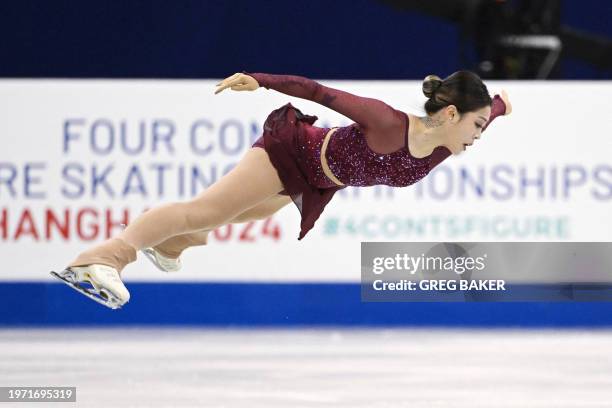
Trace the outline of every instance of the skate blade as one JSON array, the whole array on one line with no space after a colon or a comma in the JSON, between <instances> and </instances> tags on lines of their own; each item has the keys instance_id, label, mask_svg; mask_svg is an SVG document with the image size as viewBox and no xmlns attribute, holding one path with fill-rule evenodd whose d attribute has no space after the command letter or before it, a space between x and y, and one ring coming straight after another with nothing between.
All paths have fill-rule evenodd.
<instances>
[{"instance_id":1,"label":"skate blade","mask_svg":"<svg viewBox=\"0 0 612 408\"><path fill-rule=\"evenodd\" d=\"M141 249L141 251L151 263L153 263L157 269L165 273L172 273L177 271L170 271L166 269L165 269L160 265L155 256L154 249L150 248L143 248L145 249Z\"/></svg>"},{"instance_id":2,"label":"skate blade","mask_svg":"<svg viewBox=\"0 0 612 408\"><path fill-rule=\"evenodd\" d=\"M51 270L50 274L60 280L67 285L77 291L95 301L111 309L119 309L123 306L118 299L111 294L107 294L106 292L101 292L93 288L84 287L76 280L75 273L69 269L65 269L59 273Z\"/></svg>"}]
</instances>

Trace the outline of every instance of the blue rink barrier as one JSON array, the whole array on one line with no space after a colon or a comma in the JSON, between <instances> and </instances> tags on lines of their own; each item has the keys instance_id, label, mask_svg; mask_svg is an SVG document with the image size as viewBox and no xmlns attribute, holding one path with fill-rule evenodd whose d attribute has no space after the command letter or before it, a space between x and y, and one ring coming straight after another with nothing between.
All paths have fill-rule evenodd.
<instances>
[{"instance_id":1,"label":"blue rink barrier","mask_svg":"<svg viewBox=\"0 0 612 408\"><path fill-rule=\"evenodd\" d=\"M0 296L3 306L0 310L0 326L116 326L139 325L206 326L216 327L239 326L356 326L519 327L535 328L548 327L612 327L612 302L485 302L421 303L417 302L399 303L362 303L359 283L128 283L132 299L122 310L110 310L75 292L61 283L15 282L0 283Z\"/></svg>"}]
</instances>

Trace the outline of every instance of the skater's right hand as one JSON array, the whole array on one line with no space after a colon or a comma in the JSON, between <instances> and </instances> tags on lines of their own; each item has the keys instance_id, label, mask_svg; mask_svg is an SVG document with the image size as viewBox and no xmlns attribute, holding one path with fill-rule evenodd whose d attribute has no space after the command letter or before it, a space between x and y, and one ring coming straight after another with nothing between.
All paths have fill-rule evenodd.
<instances>
[{"instance_id":1,"label":"skater's right hand","mask_svg":"<svg viewBox=\"0 0 612 408\"><path fill-rule=\"evenodd\" d=\"M259 86L258 82L252 77L248 75L240 73L236 73L217 84L217 88L215 91L215 95L221 92L226 88L230 88L235 91L252 91L256 90Z\"/></svg>"}]
</instances>

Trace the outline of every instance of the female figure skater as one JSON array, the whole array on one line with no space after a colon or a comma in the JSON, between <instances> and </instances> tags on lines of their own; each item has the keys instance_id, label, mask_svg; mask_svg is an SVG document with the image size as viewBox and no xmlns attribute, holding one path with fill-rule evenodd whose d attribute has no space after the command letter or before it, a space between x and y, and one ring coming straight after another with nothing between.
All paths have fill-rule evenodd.
<instances>
[{"instance_id":1,"label":"female figure skater","mask_svg":"<svg viewBox=\"0 0 612 408\"><path fill-rule=\"evenodd\" d=\"M222 225L266 218L291 201L295 203L301 214L301 229L298 239L302 239L312 227L335 192L347 186L371 186L380 184L399 187L411 185L424 177L437 165L451 154L459 154L474 142L496 117L510 113L511 107L505 93L491 98L485 85L476 74L466 71L458 71L443 80L435 76L428 76L423 83L423 92L428 98L424 108L428 116L419 117L399 111L379 100L361 97L327 87L309 79L297 76L237 73L217 84L216 94L228 88L235 91L253 91L261 86L289 95L317 102L346 116L356 122L349 126L329 129L312 126L317 118L304 114L290 104L273 111L265 121L263 134L232 170L192 200L159 206L142 214L119 235L82 253L61 273L51 273L82 293L111 308L119 308L129 300L129 293L120 279L121 270L136 259L137 250L141 250L162 270L171 271L180 269L180 253L188 247L205 244L208 232Z\"/></svg>"}]
</instances>

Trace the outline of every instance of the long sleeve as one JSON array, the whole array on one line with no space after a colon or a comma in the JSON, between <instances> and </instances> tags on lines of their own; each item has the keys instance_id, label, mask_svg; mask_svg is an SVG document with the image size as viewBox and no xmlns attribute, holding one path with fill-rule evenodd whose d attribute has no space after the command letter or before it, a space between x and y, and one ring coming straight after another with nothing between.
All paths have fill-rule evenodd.
<instances>
[{"instance_id":1,"label":"long sleeve","mask_svg":"<svg viewBox=\"0 0 612 408\"><path fill-rule=\"evenodd\" d=\"M317 82L304 77L289 75L276 75L260 73L252 73L244 72L256 79L260 86L280 92L288 95L313 101L329 108L349 118L360 125L364 129L373 129L376 133L401 126L402 118L395 109L381 101L376 99L357 96L343 91L324 86Z\"/></svg>"},{"instance_id":2,"label":"long sleeve","mask_svg":"<svg viewBox=\"0 0 612 408\"><path fill-rule=\"evenodd\" d=\"M505 114L506 110L506 106L505 104L499 95L495 95L492 102L491 109L491 113L488 121L483 127L482 131L486 130L488 126L492 123L494 119Z\"/></svg>"},{"instance_id":3,"label":"long sleeve","mask_svg":"<svg viewBox=\"0 0 612 408\"><path fill-rule=\"evenodd\" d=\"M483 127L482 131L484 132L493 121L496 118L505 114L506 110L505 104L499 95L495 95L492 102L491 109L491 113L488 121ZM439 164L444 160L452 154L446 147L440 146L433 150L431 157L430 164L430 170Z\"/></svg>"}]
</instances>

